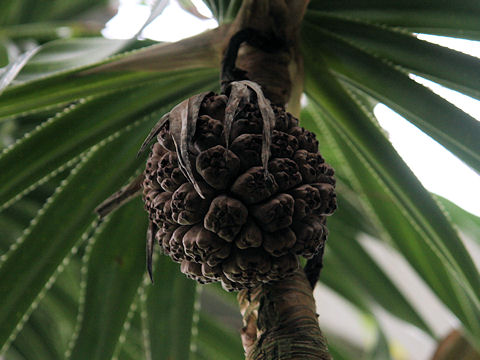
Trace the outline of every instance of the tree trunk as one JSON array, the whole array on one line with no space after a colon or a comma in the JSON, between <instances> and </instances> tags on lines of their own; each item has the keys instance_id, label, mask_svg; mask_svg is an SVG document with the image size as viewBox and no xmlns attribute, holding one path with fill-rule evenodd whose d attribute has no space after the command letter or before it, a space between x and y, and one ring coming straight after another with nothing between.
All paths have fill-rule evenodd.
<instances>
[{"instance_id":1,"label":"tree trunk","mask_svg":"<svg viewBox=\"0 0 480 360\"><path fill-rule=\"evenodd\" d=\"M239 292L238 299L244 323L242 331L242 341L247 360L331 359L326 342L319 328L312 288L303 270L299 269L295 274L279 282L261 286L253 290ZM260 84L266 96L275 104L288 105L290 111L298 116L302 82L302 64L299 48L299 28L309 0L244 0L236 20L229 29L228 42L233 35L246 28L254 29L266 37L281 39L284 45L275 50L267 52L247 44L242 45L239 51L236 65L239 69L247 71L247 78Z\"/></svg>"}]
</instances>

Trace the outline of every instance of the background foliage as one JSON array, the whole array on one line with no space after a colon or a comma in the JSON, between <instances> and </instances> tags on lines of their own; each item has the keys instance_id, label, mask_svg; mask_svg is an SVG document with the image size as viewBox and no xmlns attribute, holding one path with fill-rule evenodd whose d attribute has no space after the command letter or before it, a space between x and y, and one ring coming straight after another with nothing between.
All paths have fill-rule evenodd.
<instances>
[{"instance_id":1,"label":"background foliage","mask_svg":"<svg viewBox=\"0 0 480 360\"><path fill-rule=\"evenodd\" d=\"M168 258L158 255L155 260L154 286L145 277L144 244L147 217L138 198L100 222L92 211L99 203L141 171L145 160L135 154L152 126L166 112L186 97L218 86L218 59L189 42L191 49L149 41L104 39L98 34L108 16L106 1L93 0L56 1L4 0L0 17L0 136L3 148L0 158L0 345L6 359L242 359L243 353L239 339L234 297L213 285L200 287L185 278ZM408 77L413 73L475 98L480 99L480 59L417 39L412 33L426 33L480 40L480 3L472 1L311 0L302 29L302 49L305 61L305 90L308 102L301 115L301 123L318 134L322 154L337 170L339 210L329 221L330 234L321 282L358 309L377 328L378 340L370 349L360 349L340 337L326 334L335 359L357 359L360 351L368 359L388 359L391 353L377 316L379 308L436 340L441 336L426 319L425 310L418 307L386 270L379 265L362 241L365 236L388 245L403 257L440 301L456 316L470 344L480 350L480 275L461 238L467 235L479 244L480 220L448 201L428 193L394 149L373 115L373 106L383 102L433 138L475 170L480 171L480 122ZM220 24L232 21L242 1L204 1ZM157 16L168 2L154 0L151 13ZM192 2L181 0L183 8L194 10ZM100 22L89 22L94 13Z\"/></svg>"}]
</instances>

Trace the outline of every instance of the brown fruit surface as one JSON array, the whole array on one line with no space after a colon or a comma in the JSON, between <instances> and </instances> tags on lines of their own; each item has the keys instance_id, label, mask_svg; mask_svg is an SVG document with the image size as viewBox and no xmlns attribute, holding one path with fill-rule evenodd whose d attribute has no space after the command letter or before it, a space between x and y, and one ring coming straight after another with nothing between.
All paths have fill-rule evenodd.
<instances>
[{"instance_id":1,"label":"brown fruit surface","mask_svg":"<svg viewBox=\"0 0 480 360\"><path fill-rule=\"evenodd\" d=\"M323 247L328 232L325 225L325 216L332 214L336 207L334 172L318 152L318 143L314 134L298 125L298 120L279 106L270 107L269 102L248 81L224 95L206 94L196 96L177 106L174 114L153 135L157 140L147 161L143 186L143 196L145 207L157 231L155 238L165 254L181 264L181 271L191 278L202 283L220 281L225 289L230 291L254 287L261 283L276 281L294 272L299 266L298 256L311 258ZM178 118L183 105L189 118Z\"/></svg>"}]
</instances>

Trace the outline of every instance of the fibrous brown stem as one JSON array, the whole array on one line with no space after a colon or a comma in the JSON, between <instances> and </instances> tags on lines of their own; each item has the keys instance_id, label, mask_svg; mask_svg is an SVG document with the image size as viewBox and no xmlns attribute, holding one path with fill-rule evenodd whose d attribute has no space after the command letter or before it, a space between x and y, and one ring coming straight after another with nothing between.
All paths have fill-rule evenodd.
<instances>
[{"instance_id":1,"label":"fibrous brown stem","mask_svg":"<svg viewBox=\"0 0 480 360\"><path fill-rule=\"evenodd\" d=\"M431 360L476 360L480 359L480 352L471 345L473 341L469 341L465 336L460 330L453 330L442 340L440 342Z\"/></svg>"},{"instance_id":2,"label":"fibrous brown stem","mask_svg":"<svg viewBox=\"0 0 480 360\"><path fill-rule=\"evenodd\" d=\"M291 100L292 90L292 80L298 81L297 75L301 68L298 63L299 48L298 44L299 28L309 0L244 0L241 8L235 21L229 29L229 38L240 30L248 28L256 30L266 37L284 40L284 46L276 52L266 52L246 44L242 47L237 60L237 67L247 72L248 79L256 82L261 85L266 96L275 104L285 105Z\"/></svg>"},{"instance_id":3,"label":"fibrous brown stem","mask_svg":"<svg viewBox=\"0 0 480 360\"><path fill-rule=\"evenodd\" d=\"M315 303L312 293L312 289L303 271L299 269L294 275L275 283L261 286L250 292L244 290L238 294L238 299L244 323L242 331L242 341L245 351L247 360L288 360L331 359L325 339L320 330L315 309Z\"/></svg>"}]
</instances>

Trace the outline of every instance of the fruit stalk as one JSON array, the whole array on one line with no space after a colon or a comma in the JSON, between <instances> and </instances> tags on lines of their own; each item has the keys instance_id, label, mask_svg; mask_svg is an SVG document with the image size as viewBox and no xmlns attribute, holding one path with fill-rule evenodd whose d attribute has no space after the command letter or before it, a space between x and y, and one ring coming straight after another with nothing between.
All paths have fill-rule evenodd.
<instances>
[{"instance_id":1,"label":"fruit stalk","mask_svg":"<svg viewBox=\"0 0 480 360\"><path fill-rule=\"evenodd\" d=\"M261 285L252 290L242 290L238 295L238 300L243 319L242 340L247 360L300 359L331 359L326 342L319 327L312 287L303 270L299 269L291 276L277 282ZM235 21L230 28L231 36L244 29L254 29L267 36L283 39L287 46L276 52L266 52L247 44L239 52L236 64L239 69L246 71L249 79L260 84L266 96L275 104L285 105L298 110L300 93L293 85L292 79L296 83L301 76L302 67L298 41L298 33L308 0L297 1L279 0L245 0Z\"/></svg>"},{"instance_id":2,"label":"fruit stalk","mask_svg":"<svg viewBox=\"0 0 480 360\"><path fill-rule=\"evenodd\" d=\"M299 360L320 359L324 360L331 359L325 339L320 330L315 309L315 303L310 285L302 269L300 269L291 276L281 281L261 286L252 291L242 290L238 295L238 300L243 318L244 326L242 330L242 341L245 351L247 360L267 360L280 359Z\"/></svg>"}]
</instances>

